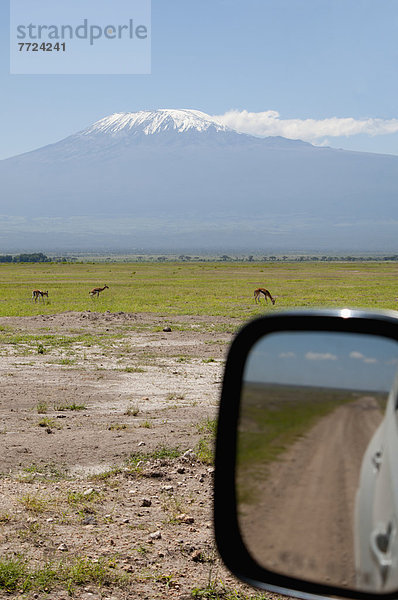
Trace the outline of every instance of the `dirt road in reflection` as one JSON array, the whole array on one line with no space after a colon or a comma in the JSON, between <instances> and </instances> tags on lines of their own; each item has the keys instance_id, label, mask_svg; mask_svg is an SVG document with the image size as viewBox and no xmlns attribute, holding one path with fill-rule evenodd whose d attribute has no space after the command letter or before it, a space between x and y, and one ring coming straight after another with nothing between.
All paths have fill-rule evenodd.
<instances>
[{"instance_id":1,"label":"dirt road in reflection","mask_svg":"<svg viewBox=\"0 0 398 600\"><path fill-rule=\"evenodd\" d=\"M349 404L338 407L334 412L323 418L303 437L292 446L270 468L261 494L257 494L258 503L240 506L240 521L245 541L251 553L260 564L275 571L314 581L351 587L355 586L353 530L355 497L363 455L374 432L383 417L376 399L370 396L364 396Z\"/></svg>"}]
</instances>

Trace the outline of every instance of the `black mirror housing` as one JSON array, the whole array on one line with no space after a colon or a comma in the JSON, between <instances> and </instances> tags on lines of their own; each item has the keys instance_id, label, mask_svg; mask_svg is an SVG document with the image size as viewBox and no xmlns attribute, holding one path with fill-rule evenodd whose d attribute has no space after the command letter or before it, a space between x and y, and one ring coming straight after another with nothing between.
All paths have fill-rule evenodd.
<instances>
[{"instance_id":1,"label":"black mirror housing","mask_svg":"<svg viewBox=\"0 0 398 600\"><path fill-rule=\"evenodd\" d=\"M343 309L341 310L309 311L299 311L275 314L257 319L248 323L237 335L230 348L226 363L220 405L216 445L214 507L215 533L218 550L227 567L240 579L254 586L277 593L304 598L338 597L365 600L380 598L387 600L397 597L398 588L386 593L382 590L375 592L342 586L330 585L289 575L288 567L284 573L266 568L257 561L247 547L238 518L236 480L236 465L238 430L242 385L245 367L250 351L260 339L275 333L292 332L300 332L356 334L388 339L398 343L398 313L371 313L355 310Z\"/></svg>"}]
</instances>

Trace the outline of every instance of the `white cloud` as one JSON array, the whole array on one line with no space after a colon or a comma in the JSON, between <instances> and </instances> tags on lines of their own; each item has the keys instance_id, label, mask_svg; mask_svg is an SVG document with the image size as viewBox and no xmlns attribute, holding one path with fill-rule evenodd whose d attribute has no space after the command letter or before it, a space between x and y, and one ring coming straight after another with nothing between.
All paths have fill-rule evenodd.
<instances>
[{"instance_id":1,"label":"white cloud","mask_svg":"<svg viewBox=\"0 0 398 600\"><path fill-rule=\"evenodd\" d=\"M361 359L360 360L365 358L363 354L357 351L352 351L349 355L350 358L359 359Z\"/></svg>"},{"instance_id":2,"label":"white cloud","mask_svg":"<svg viewBox=\"0 0 398 600\"><path fill-rule=\"evenodd\" d=\"M361 360L365 363L369 364L373 364L378 362L377 358L368 357L357 351L352 351L349 355L350 358Z\"/></svg>"},{"instance_id":3,"label":"white cloud","mask_svg":"<svg viewBox=\"0 0 398 600\"><path fill-rule=\"evenodd\" d=\"M296 354L292 352L284 352L279 354L279 358L295 358L296 356Z\"/></svg>"},{"instance_id":4,"label":"white cloud","mask_svg":"<svg viewBox=\"0 0 398 600\"><path fill-rule=\"evenodd\" d=\"M283 119L277 111L271 110L260 112L250 112L246 110L230 110L222 115L213 116L216 120L242 133L246 133L258 136L280 136L292 139L299 139L314 143L320 142L324 143L326 137L349 137L361 134L373 136L392 134L398 132L398 119L392 119L388 120L375 118L369 118L360 120L350 117L333 117L322 119Z\"/></svg>"},{"instance_id":5,"label":"white cloud","mask_svg":"<svg viewBox=\"0 0 398 600\"><path fill-rule=\"evenodd\" d=\"M329 353L323 353L307 352L305 356L306 360L337 360L337 356L333 354Z\"/></svg>"}]
</instances>

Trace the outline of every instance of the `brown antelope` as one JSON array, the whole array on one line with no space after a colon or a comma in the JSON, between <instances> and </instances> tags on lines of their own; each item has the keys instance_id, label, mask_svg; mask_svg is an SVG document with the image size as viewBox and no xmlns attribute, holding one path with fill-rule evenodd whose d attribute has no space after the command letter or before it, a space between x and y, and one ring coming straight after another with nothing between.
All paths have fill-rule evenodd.
<instances>
[{"instance_id":1,"label":"brown antelope","mask_svg":"<svg viewBox=\"0 0 398 600\"><path fill-rule=\"evenodd\" d=\"M95 297L95 296L99 297L100 292L101 292L106 289L110 289L109 288L107 285L103 285L105 286L101 288L102 287L93 288L89 293L89 294L91 297Z\"/></svg>"},{"instance_id":2,"label":"brown antelope","mask_svg":"<svg viewBox=\"0 0 398 600\"><path fill-rule=\"evenodd\" d=\"M261 288L259 288L254 291L254 296L255 302L261 303L260 302L260 294L263 294L265 298L266 302L268 302L268 298L270 299L273 305L275 304L275 300L267 289Z\"/></svg>"},{"instance_id":3,"label":"brown antelope","mask_svg":"<svg viewBox=\"0 0 398 600\"><path fill-rule=\"evenodd\" d=\"M37 301L37 300L41 298L44 303L44 297L45 295L48 299L48 290L46 291L42 291L37 289L32 291L32 301L33 299L36 303Z\"/></svg>"}]
</instances>

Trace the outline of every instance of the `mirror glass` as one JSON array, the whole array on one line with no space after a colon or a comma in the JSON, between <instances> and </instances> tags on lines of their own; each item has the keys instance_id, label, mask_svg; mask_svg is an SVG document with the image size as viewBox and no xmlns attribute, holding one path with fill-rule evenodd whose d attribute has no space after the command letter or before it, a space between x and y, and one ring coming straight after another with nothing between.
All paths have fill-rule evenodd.
<instances>
[{"instance_id":1,"label":"mirror glass","mask_svg":"<svg viewBox=\"0 0 398 600\"><path fill-rule=\"evenodd\" d=\"M248 551L261 566L278 573L310 581L360 590L384 593L398 589L398 460L397 395L398 345L395 341L371 335L323 332L279 332L265 336L253 346L245 365L238 433L236 478L239 526Z\"/></svg>"}]
</instances>

